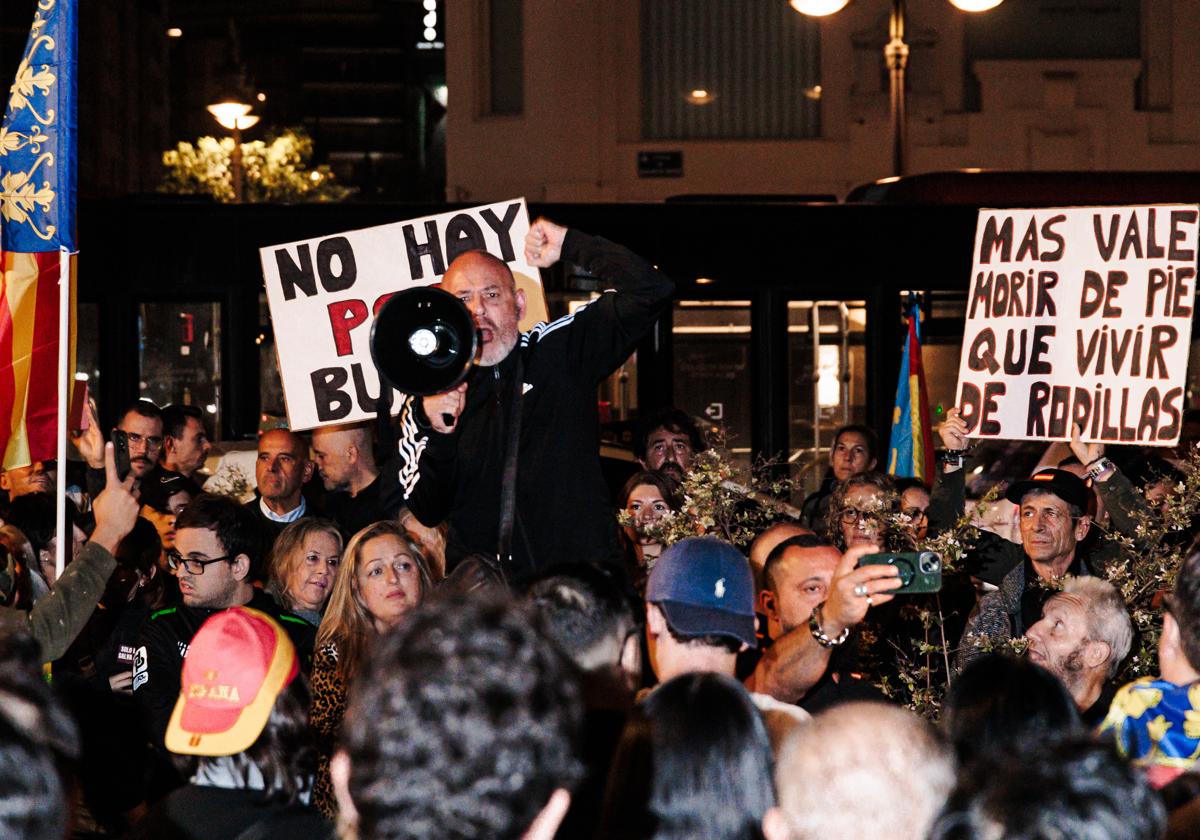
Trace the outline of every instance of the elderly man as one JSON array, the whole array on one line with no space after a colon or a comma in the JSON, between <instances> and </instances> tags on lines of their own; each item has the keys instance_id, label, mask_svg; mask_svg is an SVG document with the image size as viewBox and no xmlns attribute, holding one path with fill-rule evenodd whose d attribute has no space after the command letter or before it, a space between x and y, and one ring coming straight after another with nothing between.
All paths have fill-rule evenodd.
<instances>
[{"instance_id":1,"label":"elderly man","mask_svg":"<svg viewBox=\"0 0 1200 840\"><path fill-rule=\"evenodd\" d=\"M531 226L524 249L529 262L544 269L563 259L584 268L613 288L580 310L522 334L518 326L526 300L506 263L484 252L470 251L455 258L441 281L442 288L459 298L472 313L481 341L480 359L464 383L445 394L405 400L401 412L399 480L407 507L427 527L449 521L447 557L450 568L471 552L499 558L507 575L517 580L564 558L619 561L620 553L609 492L599 466L599 431L595 389L597 383L623 363L671 300L674 284L645 261L620 246L540 219Z\"/></svg>"},{"instance_id":2,"label":"elderly man","mask_svg":"<svg viewBox=\"0 0 1200 840\"><path fill-rule=\"evenodd\" d=\"M1011 484L1004 496L1018 506L1021 540L1019 545L987 532L981 533L972 551L967 554L965 567L972 575L999 588L982 596L966 627L957 660L960 669L986 646L984 637L995 642L1020 637L1039 620L1049 590L1029 583L1039 580L1051 582L1066 576L1097 575L1117 550L1109 540L1096 541L1086 552L1080 545L1092 525L1086 513L1090 493L1082 478L1060 469L1042 469L1028 479ZM965 499L962 453L966 451L966 424L952 408L939 431L946 449L931 503L931 527L954 519L964 511Z\"/></svg>"},{"instance_id":3,"label":"elderly man","mask_svg":"<svg viewBox=\"0 0 1200 840\"><path fill-rule=\"evenodd\" d=\"M289 430L275 429L264 433L259 439L255 469L258 497L245 505L255 514L268 544L289 524L312 513L302 492L303 485L311 479L316 465L308 457L309 447L303 437Z\"/></svg>"},{"instance_id":4,"label":"elderly man","mask_svg":"<svg viewBox=\"0 0 1200 840\"><path fill-rule=\"evenodd\" d=\"M368 525L380 520L397 518L398 507L391 507L398 501L394 491L395 473L382 474L376 465L371 428L367 423L321 427L313 431L312 450L317 470L327 492L324 501L325 512L332 518L347 538Z\"/></svg>"},{"instance_id":5,"label":"elderly man","mask_svg":"<svg viewBox=\"0 0 1200 840\"><path fill-rule=\"evenodd\" d=\"M1093 728L1105 718L1116 688L1111 682L1132 646L1133 630L1124 600L1112 583L1093 577L1067 579L1062 591L1046 601L1042 618L1025 633L1029 643L1026 656L1057 676L1071 694L1085 724Z\"/></svg>"}]
</instances>

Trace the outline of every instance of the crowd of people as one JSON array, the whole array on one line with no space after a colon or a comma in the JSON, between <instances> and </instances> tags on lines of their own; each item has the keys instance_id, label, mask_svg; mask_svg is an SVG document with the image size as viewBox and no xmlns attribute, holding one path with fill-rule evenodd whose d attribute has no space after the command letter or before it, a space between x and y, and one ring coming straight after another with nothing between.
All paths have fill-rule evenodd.
<instances>
[{"instance_id":1,"label":"crowd of people","mask_svg":"<svg viewBox=\"0 0 1200 840\"><path fill-rule=\"evenodd\" d=\"M1109 570L1137 563L1147 517L1164 516L1189 467L1174 451L1110 453L1077 439L1031 475L1012 475L937 588L944 693L935 723L897 699L897 657L913 645L911 580L893 558L960 529L968 510L969 437L958 412L947 412L933 485L883 474L875 431L851 424L835 432L821 488L740 546L704 531L667 543L657 525L688 514L682 497L693 463L708 443L689 415L671 407L645 415L632 442L639 468L612 499L599 464L595 384L628 356L671 300L672 282L624 247L539 219L526 240L526 259L542 268L566 259L613 288L566 318L520 332L524 300L504 262L473 250L454 259L440 285L468 307L480 332L482 354L465 381L445 393L402 402L395 448L380 452L370 424L265 432L258 438L252 499L217 493L204 469L211 448L204 416L191 407L132 403L106 436L96 416L72 437L81 462L19 466L0 475L0 836L31 838L572 838L684 840L1175 838L1200 836L1200 523L1175 523L1178 575L1161 583L1156 675L1120 684L1140 632ZM71 531L63 574L55 575L60 506ZM110 438L119 431L128 443L129 471L123 475ZM55 497L55 469L68 469L68 497Z\"/></svg>"}]
</instances>

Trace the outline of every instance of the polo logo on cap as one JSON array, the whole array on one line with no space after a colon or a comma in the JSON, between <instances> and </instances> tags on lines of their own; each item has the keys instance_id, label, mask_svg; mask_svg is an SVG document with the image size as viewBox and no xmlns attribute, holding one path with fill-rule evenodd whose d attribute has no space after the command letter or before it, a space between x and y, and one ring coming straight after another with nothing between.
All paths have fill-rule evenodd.
<instances>
[{"instance_id":1,"label":"polo logo on cap","mask_svg":"<svg viewBox=\"0 0 1200 840\"><path fill-rule=\"evenodd\" d=\"M716 598L723 599L726 593L725 580L726 579L722 578L716 581L714 593Z\"/></svg>"}]
</instances>

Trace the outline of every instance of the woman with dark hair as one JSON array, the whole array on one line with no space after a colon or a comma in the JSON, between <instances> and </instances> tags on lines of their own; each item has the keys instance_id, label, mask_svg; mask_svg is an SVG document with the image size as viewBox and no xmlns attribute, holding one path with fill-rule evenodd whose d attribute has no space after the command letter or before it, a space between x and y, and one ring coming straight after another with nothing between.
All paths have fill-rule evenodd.
<instances>
[{"instance_id":1,"label":"woman with dark hair","mask_svg":"<svg viewBox=\"0 0 1200 840\"><path fill-rule=\"evenodd\" d=\"M784 818L776 806L771 745L762 716L745 689L732 678L714 673L690 673L675 678L652 691L625 729L612 764L598 838L641 840L778 840L787 836Z\"/></svg>"},{"instance_id":2,"label":"woman with dark hair","mask_svg":"<svg viewBox=\"0 0 1200 840\"><path fill-rule=\"evenodd\" d=\"M979 757L1013 749L1020 744L1068 737L1082 733L1083 727L1074 700L1059 679L1043 668L1025 659L1001 654L991 654L972 661L952 684L945 702L942 725L962 765Z\"/></svg>"},{"instance_id":3,"label":"woman with dark hair","mask_svg":"<svg viewBox=\"0 0 1200 840\"><path fill-rule=\"evenodd\" d=\"M855 545L872 544L889 551L908 550L912 539L893 520L893 515L899 513L900 505L892 477L879 472L866 472L852 476L834 486L828 511L829 538L842 552Z\"/></svg>"},{"instance_id":4,"label":"woman with dark hair","mask_svg":"<svg viewBox=\"0 0 1200 840\"><path fill-rule=\"evenodd\" d=\"M681 504L678 497L679 485L670 477L657 471L643 471L634 474L624 485L618 498L619 506L633 521L622 528L622 539L631 576L636 583L639 592L644 590L645 579L664 547L657 539L646 532L646 528L679 510Z\"/></svg>"},{"instance_id":5,"label":"woman with dark hair","mask_svg":"<svg viewBox=\"0 0 1200 840\"><path fill-rule=\"evenodd\" d=\"M382 521L363 528L349 540L338 568L329 600L317 634L312 673L313 694L311 712L311 724L318 738L319 764L313 797L314 804L329 817L336 817L337 809L329 775L329 763L345 711L347 690L374 640L398 623L407 611L423 601L431 592L433 585L432 575L426 558L398 522Z\"/></svg>"}]
</instances>

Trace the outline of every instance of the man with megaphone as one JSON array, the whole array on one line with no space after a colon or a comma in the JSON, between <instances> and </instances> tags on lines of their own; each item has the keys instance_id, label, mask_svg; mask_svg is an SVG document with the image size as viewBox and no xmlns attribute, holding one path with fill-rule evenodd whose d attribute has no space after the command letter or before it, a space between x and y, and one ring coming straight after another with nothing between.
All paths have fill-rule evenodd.
<instances>
[{"instance_id":1,"label":"man with megaphone","mask_svg":"<svg viewBox=\"0 0 1200 840\"><path fill-rule=\"evenodd\" d=\"M450 264L440 286L464 304L475 323L479 352L464 382L440 394L407 397L400 416L400 483L407 507L427 527L448 521L447 568L474 554L495 562L510 581L517 581L541 568L563 561L618 561L620 551L609 493L600 469L597 385L625 361L672 300L674 284L650 264L620 245L538 218L525 239L525 258L532 265L545 269L563 259L597 276L609 290L572 314L522 333L518 327L526 300L506 262L481 250L463 253Z\"/></svg>"}]
</instances>

